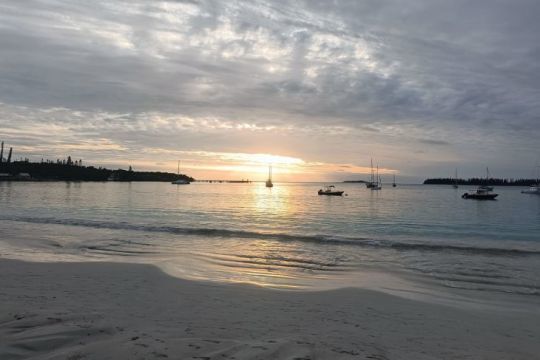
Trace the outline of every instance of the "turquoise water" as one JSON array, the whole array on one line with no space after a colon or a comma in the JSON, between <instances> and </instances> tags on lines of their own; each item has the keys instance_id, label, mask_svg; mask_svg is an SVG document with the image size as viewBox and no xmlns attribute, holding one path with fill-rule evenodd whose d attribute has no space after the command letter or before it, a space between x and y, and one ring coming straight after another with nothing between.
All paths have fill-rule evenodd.
<instances>
[{"instance_id":1,"label":"turquoise water","mask_svg":"<svg viewBox=\"0 0 540 360\"><path fill-rule=\"evenodd\" d=\"M443 288L533 296L540 295L540 196L520 194L521 188L495 188L500 195L497 201L463 200L460 195L470 188L454 189L448 186L400 185L396 188L386 186L380 191L370 191L362 184L337 184L348 196L338 197L317 196L317 191L323 184L305 183L284 183L267 190L263 183L241 184L218 184L196 183L186 186L177 186L166 183L113 183L15 182L0 184L0 256L41 261L122 261L155 263L175 275L207 280L247 282L276 287L326 287L355 286L361 273L372 271L391 273L404 278L414 278Z\"/></svg>"}]
</instances>

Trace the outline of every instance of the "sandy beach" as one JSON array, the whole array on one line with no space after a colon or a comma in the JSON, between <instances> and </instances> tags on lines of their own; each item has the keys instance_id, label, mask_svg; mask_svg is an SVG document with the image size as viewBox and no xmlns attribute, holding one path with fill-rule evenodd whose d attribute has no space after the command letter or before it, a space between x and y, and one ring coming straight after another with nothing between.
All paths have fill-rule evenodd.
<instances>
[{"instance_id":1,"label":"sandy beach","mask_svg":"<svg viewBox=\"0 0 540 360\"><path fill-rule=\"evenodd\" d=\"M246 285L221 284L189 281L170 277L154 266L111 263L33 263L2 259L0 263L0 359L146 359L159 358L184 359L534 359L540 351L540 315L533 310L525 311L445 305L411 300L373 291L352 288L320 292L278 291Z\"/></svg>"}]
</instances>

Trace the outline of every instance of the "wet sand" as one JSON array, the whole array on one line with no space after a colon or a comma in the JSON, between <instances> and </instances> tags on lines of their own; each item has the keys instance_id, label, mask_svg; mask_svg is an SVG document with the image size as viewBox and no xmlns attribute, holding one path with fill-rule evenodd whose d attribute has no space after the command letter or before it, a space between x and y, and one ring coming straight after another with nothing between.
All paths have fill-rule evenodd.
<instances>
[{"instance_id":1,"label":"wet sand","mask_svg":"<svg viewBox=\"0 0 540 360\"><path fill-rule=\"evenodd\" d=\"M351 288L328 291L310 292L270 290L254 286L197 282L173 278L151 265L108 263L33 263L1 259L0 264L0 358L7 359L248 359L534 359L540 352L540 311L533 307L528 309L449 305L406 299L380 292Z\"/></svg>"}]
</instances>

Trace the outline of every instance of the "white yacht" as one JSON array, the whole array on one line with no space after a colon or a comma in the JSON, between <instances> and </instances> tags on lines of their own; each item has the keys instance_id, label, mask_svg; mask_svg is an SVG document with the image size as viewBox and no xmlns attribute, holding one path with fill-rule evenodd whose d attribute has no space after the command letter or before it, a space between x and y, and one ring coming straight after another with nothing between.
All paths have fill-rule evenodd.
<instances>
[{"instance_id":1,"label":"white yacht","mask_svg":"<svg viewBox=\"0 0 540 360\"><path fill-rule=\"evenodd\" d=\"M521 193L528 194L533 194L540 195L540 166L536 166L536 184L530 185L529 189L521 191Z\"/></svg>"},{"instance_id":2,"label":"white yacht","mask_svg":"<svg viewBox=\"0 0 540 360\"><path fill-rule=\"evenodd\" d=\"M536 183L538 184L532 185L529 188L529 189L521 191L521 193L528 194L533 194L540 195L540 183Z\"/></svg>"},{"instance_id":3,"label":"white yacht","mask_svg":"<svg viewBox=\"0 0 540 360\"><path fill-rule=\"evenodd\" d=\"M171 184L178 185L186 185L190 184L190 181L186 179L179 178L179 179L172 181ZM177 174L179 177L180 175L180 161L178 161Z\"/></svg>"}]
</instances>

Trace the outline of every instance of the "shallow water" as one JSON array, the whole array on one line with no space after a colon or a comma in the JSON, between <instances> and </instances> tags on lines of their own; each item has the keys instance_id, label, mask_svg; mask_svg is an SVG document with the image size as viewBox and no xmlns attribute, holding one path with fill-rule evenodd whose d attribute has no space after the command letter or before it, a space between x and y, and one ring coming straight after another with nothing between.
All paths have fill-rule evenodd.
<instances>
[{"instance_id":1,"label":"shallow water","mask_svg":"<svg viewBox=\"0 0 540 360\"><path fill-rule=\"evenodd\" d=\"M330 288L365 284L362 275L370 272L392 274L392 279L411 278L443 288L537 298L540 292L540 196L520 194L521 188L495 188L500 195L497 201L463 200L460 195L469 188L454 189L449 186L399 185L396 189L386 185L381 191L370 191L362 184L339 184L348 196L338 197L317 196L317 191L323 184L305 183L281 183L268 190L263 183L241 184L218 184L196 183L186 186L177 186L166 183L115 183L15 182L0 184L0 256L39 261L122 261L155 263L174 275L199 279L253 283L273 287ZM372 282L386 281L385 287L396 286L391 280L371 277Z\"/></svg>"}]
</instances>

